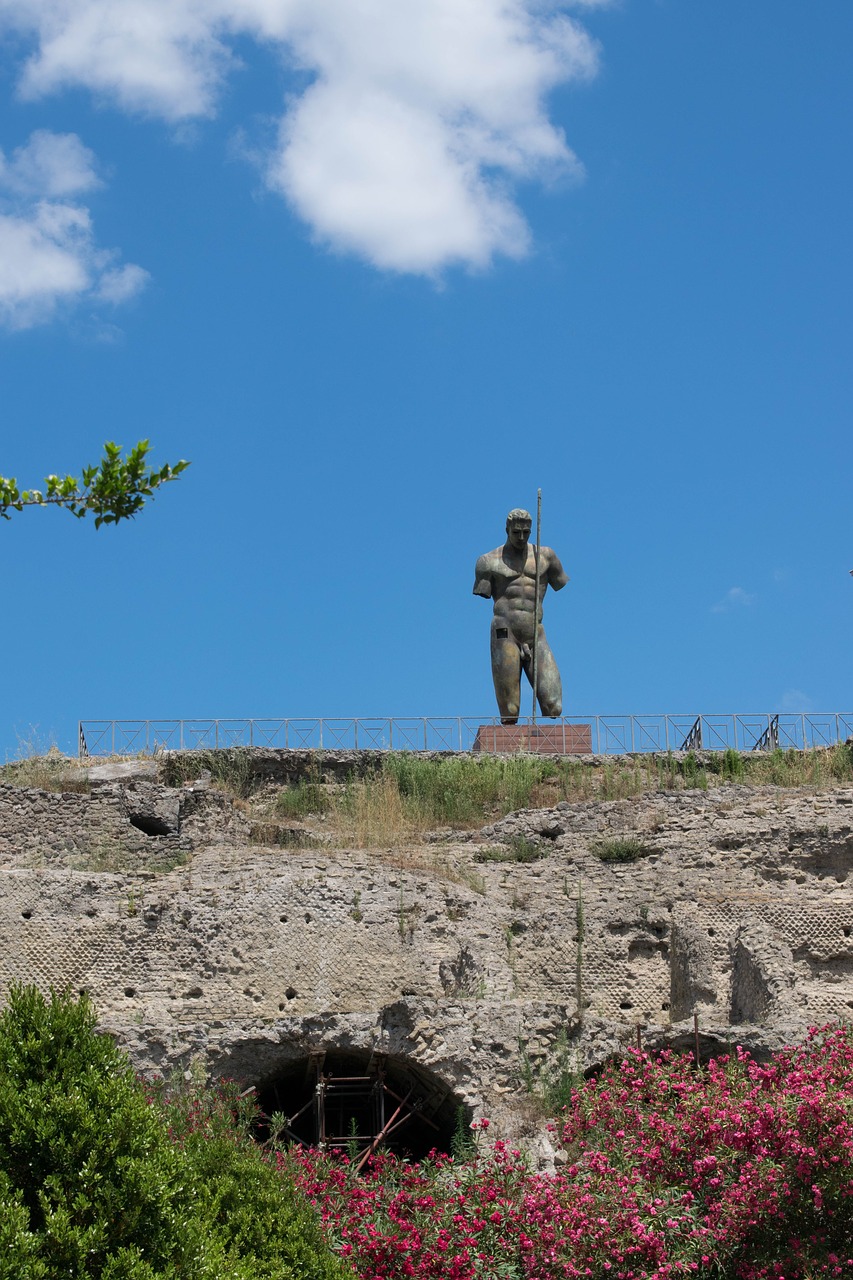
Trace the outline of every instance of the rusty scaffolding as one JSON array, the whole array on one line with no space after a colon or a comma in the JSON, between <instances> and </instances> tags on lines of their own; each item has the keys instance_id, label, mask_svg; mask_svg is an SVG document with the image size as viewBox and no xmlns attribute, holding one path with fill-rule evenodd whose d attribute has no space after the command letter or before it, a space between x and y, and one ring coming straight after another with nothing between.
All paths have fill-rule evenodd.
<instances>
[{"instance_id":1,"label":"rusty scaffolding","mask_svg":"<svg viewBox=\"0 0 853 1280\"><path fill-rule=\"evenodd\" d=\"M323 1149L355 1150L358 1170L362 1168L369 1158L401 1129L414 1120L434 1133L438 1144L441 1128L428 1113L428 1100L418 1088L418 1082L413 1079L407 1082L405 1095L401 1095L389 1082L385 1058L381 1055L372 1055L362 1074L340 1075L325 1071L325 1053L319 1052L311 1056L306 1065L306 1085L313 1081L309 1097L294 1113L285 1117L281 1127L282 1136L301 1145L318 1146Z\"/></svg>"}]
</instances>

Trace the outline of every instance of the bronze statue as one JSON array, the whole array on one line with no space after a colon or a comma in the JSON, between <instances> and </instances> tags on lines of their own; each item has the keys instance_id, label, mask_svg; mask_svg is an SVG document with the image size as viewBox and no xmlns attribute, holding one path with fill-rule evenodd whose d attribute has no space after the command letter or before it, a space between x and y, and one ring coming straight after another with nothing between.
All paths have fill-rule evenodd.
<instances>
[{"instance_id":1,"label":"bronze statue","mask_svg":"<svg viewBox=\"0 0 853 1280\"><path fill-rule=\"evenodd\" d=\"M526 510L514 509L508 513L506 525L507 538L505 544L482 556L476 561L474 594L495 600L491 631L491 658L493 679L502 724L516 724L519 716L521 675L522 669L532 687L534 660L534 639L536 651L536 696L542 714L548 718L562 715L562 692L560 675L542 626L542 599L548 586L560 591L569 579L552 548L542 546L539 550L539 592L536 600L536 548L529 545L533 519Z\"/></svg>"}]
</instances>

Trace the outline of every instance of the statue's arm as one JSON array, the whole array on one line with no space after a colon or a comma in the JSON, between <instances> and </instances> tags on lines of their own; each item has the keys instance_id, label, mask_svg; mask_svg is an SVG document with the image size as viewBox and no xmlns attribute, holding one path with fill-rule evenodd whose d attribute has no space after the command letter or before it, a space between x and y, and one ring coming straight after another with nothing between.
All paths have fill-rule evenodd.
<instances>
[{"instance_id":1,"label":"statue's arm","mask_svg":"<svg viewBox=\"0 0 853 1280\"><path fill-rule=\"evenodd\" d=\"M489 559L488 555L484 555L477 560L475 568L475 580L473 590L473 594L483 597L488 599L492 597L492 583L491 574L489 568Z\"/></svg>"},{"instance_id":2,"label":"statue's arm","mask_svg":"<svg viewBox=\"0 0 853 1280\"><path fill-rule=\"evenodd\" d=\"M569 580L560 560L553 551L549 547L548 552L548 567L546 576L546 580L548 584L553 590L557 591L563 588Z\"/></svg>"}]
</instances>

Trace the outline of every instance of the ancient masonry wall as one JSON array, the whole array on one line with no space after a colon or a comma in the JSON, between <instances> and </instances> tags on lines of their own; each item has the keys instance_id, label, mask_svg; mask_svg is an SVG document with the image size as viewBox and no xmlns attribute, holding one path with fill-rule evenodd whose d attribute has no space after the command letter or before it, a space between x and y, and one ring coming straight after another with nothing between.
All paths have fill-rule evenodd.
<instances>
[{"instance_id":1,"label":"ancient masonry wall","mask_svg":"<svg viewBox=\"0 0 853 1280\"><path fill-rule=\"evenodd\" d=\"M580 1067L591 1066L633 1039L638 1022L646 1044L691 1044L693 1012L698 1014L704 1052L734 1039L764 1054L804 1035L807 1025L851 1017L853 1009L853 787L818 793L728 786L717 791L661 794L628 801L571 805L515 814L475 834L432 845L416 857L385 851L271 849L251 844L245 815L205 784L166 788L147 765L124 776L93 777L91 793L64 795L0 786L0 989L18 980L90 991L105 1027L118 1036L142 1071L164 1070L201 1053L213 1072L256 1083L325 1047L385 1053L431 1074L476 1112L489 1114L510 1137L519 1128L523 1064L543 1065L562 1037ZM517 835L541 841L547 854L531 864L476 861L484 848L506 843ZM626 836L638 837L648 852L633 863L606 863L594 851L598 842ZM294 777L296 753L278 753L280 776ZM324 765L334 777L348 762L335 757Z\"/></svg>"}]
</instances>

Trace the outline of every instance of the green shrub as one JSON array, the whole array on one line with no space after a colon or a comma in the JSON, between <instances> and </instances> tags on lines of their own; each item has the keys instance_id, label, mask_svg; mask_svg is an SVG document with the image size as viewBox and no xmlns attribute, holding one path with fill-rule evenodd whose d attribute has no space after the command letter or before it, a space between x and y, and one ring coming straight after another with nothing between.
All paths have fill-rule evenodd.
<instances>
[{"instance_id":1,"label":"green shrub","mask_svg":"<svg viewBox=\"0 0 853 1280\"><path fill-rule=\"evenodd\" d=\"M455 1126L450 1145L451 1153L455 1161L464 1161L472 1158L476 1151L476 1139L471 1129L466 1108L459 1105L456 1109Z\"/></svg>"},{"instance_id":2,"label":"green shrub","mask_svg":"<svg viewBox=\"0 0 853 1280\"><path fill-rule=\"evenodd\" d=\"M723 778L735 781L741 780L744 776L745 771L743 759L738 751L728 747L723 753L721 764L722 764L721 773Z\"/></svg>"},{"instance_id":3,"label":"green shrub","mask_svg":"<svg viewBox=\"0 0 853 1280\"><path fill-rule=\"evenodd\" d=\"M654 852L654 850L636 837L606 839L591 845L592 850L600 860L604 862L623 863L635 861Z\"/></svg>"},{"instance_id":4,"label":"green shrub","mask_svg":"<svg viewBox=\"0 0 853 1280\"><path fill-rule=\"evenodd\" d=\"M0 1194L4 1208L0 1221L0 1280L186 1280L341 1280L345 1272L320 1241L312 1212L245 1139L195 1130L178 1143L170 1138L168 1110L145 1092L131 1072L127 1060L109 1038L95 1032L95 1017L89 1001L52 994L48 1001L33 987L11 989L9 1007L0 1018Z\"/></svg>"},{"instance_id":5,"label":"green shrub","mask_svg":"<svg viewBox=\"0 0 853 1280\"><path fill-rule=\"evenodd\" d=\"M481 863L490 862L498 862L502 863L515 862L528 863L543 858L548 852L548 848L540 842L531 840L522 836L514 836L508 843L485 847L478 849L474 856L474 861Z\"/></svg>"},{"instance_id":6,"label":"green shrub","mask_svg":"<svg viewBox=\"0 0 853 1280\"><path fill-rule=\"evenodd\" d=\"M707 790L708 786L707 770L700 764L694 752L690 750L686 755L681 764L681 771L687 788Z\"/></svg>"},{"instance_id":7,"label":"green shrub","mask_svg":"<svg viewBox=\"0 0 853 1280\"><path fill-rule=\"evenodd\" d=\"M583 1082L583 1076L578 1063L577 1048L570 1043L565 1030L561 1029L552 1048L550 1059L542 1074L541 1089L544 1110L547 1115L553 1116L558 1114L572 1103L574 1093Z\"/></svg>"},{"instance_id":8,"label":"green shrub","mask_svg":"<svg viewBox=\"0 0 853 1280\"><path fill-rule=\"evenodd\" d=\"M290 818L302 818L311 814L318 814L327 812L330 806L329 796L322 784L314 781L301 781L280 792L276 800L276 809L279 815Z\"/></svg>"}]
</instances>

